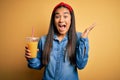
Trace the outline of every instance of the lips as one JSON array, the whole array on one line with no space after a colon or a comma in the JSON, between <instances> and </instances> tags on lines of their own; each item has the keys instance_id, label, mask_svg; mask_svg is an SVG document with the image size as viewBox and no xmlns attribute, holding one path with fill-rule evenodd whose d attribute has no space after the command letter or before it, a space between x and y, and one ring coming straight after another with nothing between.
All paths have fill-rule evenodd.
<instances>
[{"instance_id":1,"label":"lips","mask_svg":"<svg viewBox=\"0 0 120 80\"><path fill-rule=\"evenodd\" d=\"M66 24L64 23L60 24L58 24L59 28L60 31L64 31L66 28Z\"/></svg>"}]
</instances>

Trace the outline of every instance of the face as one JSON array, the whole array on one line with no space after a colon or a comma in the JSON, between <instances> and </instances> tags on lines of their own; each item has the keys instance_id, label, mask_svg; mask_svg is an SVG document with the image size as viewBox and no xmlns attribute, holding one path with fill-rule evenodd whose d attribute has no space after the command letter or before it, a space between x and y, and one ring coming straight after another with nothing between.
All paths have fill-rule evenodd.
<instances>
[{"instance_id":1,"label":"face","mask_svg":"<svg viewBox=\"0 0 120 80\"><path fill-rule=\"evenodd\" d=\"M55 21L54 19L55 23L54 21L55 25L55 26L58 31L59 35L66 35L66 34L68 31L70 27L71 21L71 16L69 10L67 8L61 7L62 8L58 8L55 12Z\"/></svg>"}]
</instances>

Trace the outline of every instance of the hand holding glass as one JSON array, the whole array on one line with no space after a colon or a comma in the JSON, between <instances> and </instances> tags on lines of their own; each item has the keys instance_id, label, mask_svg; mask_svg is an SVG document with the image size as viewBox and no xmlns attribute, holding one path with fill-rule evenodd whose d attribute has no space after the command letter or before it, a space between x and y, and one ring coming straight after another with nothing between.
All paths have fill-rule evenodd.
<instances>
[{"instance_id":1,"label":"hand holding glass","mask_svg":"<svg viewBox=\"0 0 120 80\"><path fill-rule=\"evenodd\" d=\"M39 38L37 37L28 37L26 38L27 42L27 47L29 51L30 49L29 53L30 51L30 58L36 58L37 54L37 50ZM27 53L26 52L26 54L27 54Z\"/></svg>"}]
</instances>

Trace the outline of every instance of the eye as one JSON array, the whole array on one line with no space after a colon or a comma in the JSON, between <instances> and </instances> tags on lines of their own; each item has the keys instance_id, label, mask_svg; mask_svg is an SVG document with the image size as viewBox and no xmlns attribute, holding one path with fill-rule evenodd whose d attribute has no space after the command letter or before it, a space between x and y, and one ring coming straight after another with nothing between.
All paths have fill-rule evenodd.
<instances>
[{"instance_id":1,"label":"eye","mask_svg":"<svg viewBox=\"0 0 120 80\"><path fill-rule=\"evenodd\" d=\"M64 16L64 18L67 18L69 16Z\"/></svg>"},{"instance_id":2,"label":"eye","mask_svg":"<svg viewBox=\"0 0 120 80\"><path fill-rule=\"evenodd\" d=\"M56 19L60 18L60 16L56 15L55 17Z\"/></svg>"}]
</instances>

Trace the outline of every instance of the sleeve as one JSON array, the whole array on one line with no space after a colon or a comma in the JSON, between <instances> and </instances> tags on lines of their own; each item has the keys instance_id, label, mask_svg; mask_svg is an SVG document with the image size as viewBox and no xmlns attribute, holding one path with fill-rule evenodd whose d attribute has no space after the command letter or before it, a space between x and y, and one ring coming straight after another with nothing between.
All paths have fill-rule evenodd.
<instances>
[{"instance_id":1,"label":"sleeve","mask_svg":"<svg viewBox=\"0 0 120 80\"><path fill-rule=\"evenodd\" d=\"M28 67L34 69L41 69L43 67L42 62L41 58L42 60L42 52L43 44L43 40L41 38L38 43L38 47L39 51L38 50L37 57L35 58L29 59L28 62Z\"/></svg>"},{"instance_id":2,"label":"sleeve","mask_svg":"<svg viewBox=\"0 0 120 80\"><path fill-rule=\"evenodd\" d=\"M88 57L89 47L89 43L88 38L81 38L80 35L81 37L81 33L79 33L78 35L77 33L78 41L77 39L76 53L76 64L78 69L83 69L86 65L88 61Z\"/></svg>"}]
</instances>

